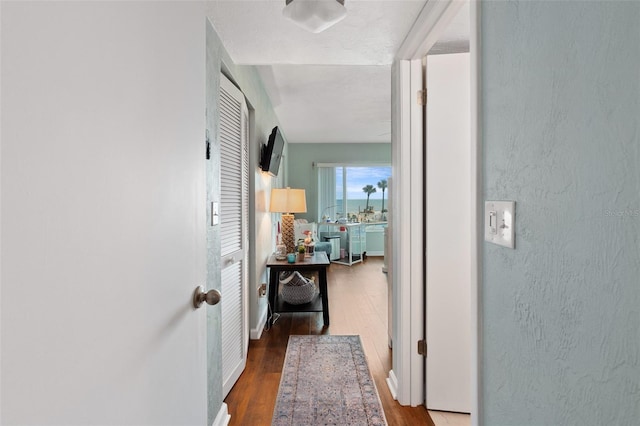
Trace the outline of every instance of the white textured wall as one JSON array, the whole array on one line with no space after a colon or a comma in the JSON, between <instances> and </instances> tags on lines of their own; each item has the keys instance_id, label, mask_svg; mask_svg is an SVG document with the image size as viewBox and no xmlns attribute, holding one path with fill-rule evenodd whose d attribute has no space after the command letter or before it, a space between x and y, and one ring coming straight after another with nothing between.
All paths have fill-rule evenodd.
<instances>
[{"instance_id":1,"label":"white textured wall","mask_svg":"<svg viewBox=\"0 0 640 426\"><path fill-rule=\"evenodd\" d=\"M540 2L512 1L482 3L482 54L484 174L484 199L516 199L516 251L485 243L482 298L483 344L481 355L483 374L483 420L486 425L637 425L640 418L640 160L639 136L640 94L640 2Z\"/></svg>"}]
</instances>

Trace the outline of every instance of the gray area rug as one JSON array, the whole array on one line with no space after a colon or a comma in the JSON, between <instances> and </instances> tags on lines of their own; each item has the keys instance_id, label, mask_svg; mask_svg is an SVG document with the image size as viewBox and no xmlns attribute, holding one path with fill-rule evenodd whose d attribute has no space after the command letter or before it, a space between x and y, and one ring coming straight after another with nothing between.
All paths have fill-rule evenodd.
<instances>
[{"instance_id":1,"label":"gray area rug","mask_svg":"<svg viewBox=\"0 0 640 426\"><path fill-rule=\"evenodd\" d=\"M324 336L290 336L272 422L272 426L295 425L387 425L381 403L374 382L370 373L359 336Z\"/></svg>"}]
</instances>

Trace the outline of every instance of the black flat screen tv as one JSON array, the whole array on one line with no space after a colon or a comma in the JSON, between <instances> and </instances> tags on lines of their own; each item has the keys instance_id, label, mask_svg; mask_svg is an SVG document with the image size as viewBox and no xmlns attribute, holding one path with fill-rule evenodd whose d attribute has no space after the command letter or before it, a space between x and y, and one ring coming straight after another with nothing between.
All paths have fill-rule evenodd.
<instances>
[{"instance_id":1,"label":"black flat screen tv","mask_svg":"<svg viewBox=\"0 0 640 426\"><path fill-rule=\"evenodd\" d=\"M262 146L261 160L261 164L260 164L262 171L266 172L273 176L277 176L284 146L284 138L276 125L273 129L269 137L267 144Z\"/></svg>"}]
</instances>

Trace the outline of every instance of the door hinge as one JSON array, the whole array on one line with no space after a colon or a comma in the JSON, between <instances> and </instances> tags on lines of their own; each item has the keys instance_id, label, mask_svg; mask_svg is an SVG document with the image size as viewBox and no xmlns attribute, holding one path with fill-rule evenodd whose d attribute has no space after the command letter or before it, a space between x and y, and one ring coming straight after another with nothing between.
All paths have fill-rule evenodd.
<instances>
[{"instance_id":1,"label":"door hinge","mask_svg":"<svg viewBox=\"0 0 640 426\"><path fill-rule=\"evenodd\" d=\"M423 106L425 106L427 103L427 90L425 89L423 90L419 90L417 93L417 101L418 105Z\"/></svg>"},{"instance_id":2,"label":"door hinge","mask_svg":"<svg viewBox=\"0 0 640 426\"><path fill-rule=\"evenodd\" d=\"M426 340L419 340L418 343L417 347L418 351L418 354L423 356L424 357L428 356L427 355L427 344Z\"/></svg>"}]
</instances>

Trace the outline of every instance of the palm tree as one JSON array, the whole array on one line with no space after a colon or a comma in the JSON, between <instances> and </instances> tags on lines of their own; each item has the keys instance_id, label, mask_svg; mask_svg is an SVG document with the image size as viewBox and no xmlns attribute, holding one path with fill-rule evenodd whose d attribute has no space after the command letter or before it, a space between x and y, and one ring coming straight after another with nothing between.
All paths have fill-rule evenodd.
<instances>
[{"instance_id":1,"label":"palm tree","mask_svg":"<svg viewBox=\"0 0 640 426\"><path fill-rule=\"evenodd\" d=\"M384 205L384 194L387 187L387 181L385 178L377 183L377 187L381 189L382 193L382 204L381 213L383 213L385 212Z\"/></svg>"},{"instance_id":2,"label":"palm tree","mask_svg":"<svg viewBox=\"0 0 640 426\"><path fill-rule=\"evenodd\" d=\"M369 210L369 199L370 195L376 192L376 188L371 185L367 185L361 189L367 194L367 200L366 205L365 212L368 212Z\"/></svg>"}]
</instances>

